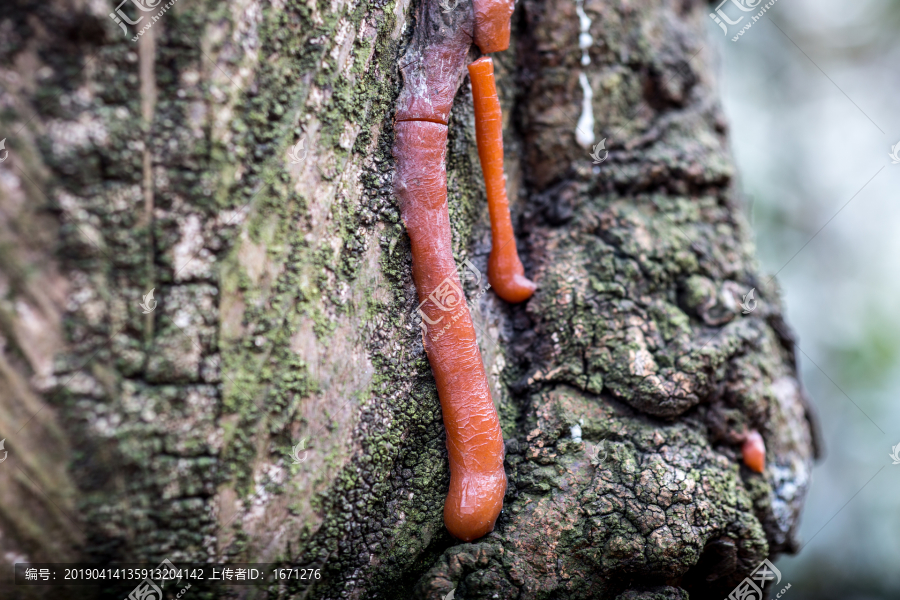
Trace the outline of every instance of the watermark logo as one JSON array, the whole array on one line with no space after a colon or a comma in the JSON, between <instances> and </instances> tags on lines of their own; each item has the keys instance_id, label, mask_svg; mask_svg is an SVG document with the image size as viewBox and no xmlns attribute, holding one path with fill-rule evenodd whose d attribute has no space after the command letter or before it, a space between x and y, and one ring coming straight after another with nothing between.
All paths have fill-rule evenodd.
<instances>
[{"instance_id":1,"label":"watermark logo","mask_svg":"<svg viewBox=\"0 0 900 600\"><path fill-rule=\"evenodd\" d=\"M757 306L757 302L754 296L755 288L752 288L748 293L744 295L741 304L743 314L748 314L754 311Z\"/></svg>"},{"instance_id":2,"label":"watermark logo","mask_svg":"<svg viewBox=\"0 0 900 600\"><path fill-rule=\"evenodd\" d=\"M729 34L728 27L745 23L732 39L733 42L737 41L754 23L761 19L765 12L775 4L778 0L770 0L763 4L763 0L724 0L708 15L723 31L726 36ZM738 12L732 11L733 20L723 8L727 5L737 7ZM754 12L756 14L741 14ZM744 21L745 17L749 20Z\"/></svg>"},{"instance_id":3,"label":"watermark logo","mask_svg":"<svg viewBox=\"0 0 900 600\"><path fill-rule=\"evenodd\" d=\"M0 459L0 463L3 463L7 458L8 452L4 450L5 438L2 440L0 440L0 450L4 451L3 452L3 456Z\"/></svg>"},{"instance_id":4,"label":"watermark logo","mask_svg":"<svg viewBox=\"0 0 900 600\"><path fill-rule=\"evenodd\" d=\"M453 0L453 3L449 0L441 0L440 5L443 9L442 12L446 13L450 12L458 6L460 0Z\"/></svg>"},{"instance_id":5,"label":"watermark logo","mask_svg":"<svg viewBox=\"0 0 900 600\"><path fill-rule=\"evenodd\" d=\"M125 22L133 26L136 25L144 19L143 15L133 22L122 10L122 6L131 1L141 12L149 12L155 10L162 0L123 0L116 8L114 13L110 13L110 18L114 20L122 29L126 37L128 32Z\"/></svg>"},{"instance_id":6,"label":"watermark logo","mask_svg":"<svg viewBox=\"0 0 900 600\"><path fill-rule=\"evenodd\" d=\"M892 160L892 164L896 164L900 163L900 141L897 144L891 147L891 152L889 155ZM2 142L0 142L0 149L2 149ZM1 163L3 159L0 159Z\"/></svg>"},{"instance_id":7,"label":"watermark logo","mask_svg":"<svg viewBox=\"0 0 900 600\"><path fill-rule=\"evenodd\" d=\"M900 464L900 443L892 448L892 454L889 455L893 462L892 464L895 465ZM2 449L2 441L0 441L0 449Z\"/></svg>"},{"instance_id":8,"label":"watermark logo","mask_svg":"<svg viewBox=\"0 0 900 600\"><path fill-rule=\"evenodd\" d=\"M443 597L443 600L453 600L455 595L455 592L456 588L454 587L450 592Z\"/></svg>"},{"instance_id":9,"label":"watermark logo","mask_svg":"<svg viewBox=\"0 0 900 600\"><path fill-rule=\"evenodd\" d=\"M0 140L0 148L3 152L2 154L2 158L0 158L0 163L4 162L8 157L8 152L5 148L5 144L6 138ZM897 145L900 146L900 144Z\"/></svg>"},{"instance_id":10,"label":"watermark logo","mask_svg":"<svg viewBox=\"0 0 900 600\"><path fill-rule=\"evenodd\" d=\"M298 164L305 160L308 154L308 150L304 148L305 142L305 137L300 139L300 140L295 146L291 147L291 150L288 154L292 163L294 164Z\"/></svg>"},{"instance_id":11,"label":"watermark logo","mask_svg":"<svg viewBox=\"0 0 900 600\"><path fill-rule=\"evenodd\" d=\"M446 277L428 297L416 307L411 316L414 320L418 320L423 335L427 335L431 332L435 341L441 337L462 315L462 311L467 309L464 292L457 283L457 278L461 283L472 281L476 286L480 286L482 279L482 273L468 258L457 270L454 274ZM477 300L491 287L488 283L473 300ZM424 307L429 303L438 309L439 313L432 310L425 311Z\"/></svg>"},{"instance_id":12,"label":"watermark logo","mask_svg":"<svg viewBox=\"0 0 900 600\"><path fill-rule=\"evenodd\" d=\"M598 467L602 465L608 456L609 450L602 442L593 446L588 445L589 449L589 455L591 464L595 467ZM601 450L603 450L603 456L600 455Z\"/></svg>"},{"instance_id":13,"label":"watermark logo","mask_svg":"<svg viewBox=\"0 0 900 600\"><path fill-rule=\"evenodd\" d=\"M144 25L141 30L136 32L130 41L135 42L157 22L167 10L169 10L179 0L170 0L165 4L160 7L160 3L164 0L124 0L116 7L115 12L109 14L109 16L122 29L125 36L129 35L126 23L130 25L135 26L145 19L143 15L133 21L124 13L122 7L130 1L142 12L150 12L159 8L158 12L154 15L148 15L149 22Z\"/></svg>"},{"instance_id":14,"label":"watermark logo","mask_svg":"<svg viewBox=\"0 0 900 600\"><path fill-rule=\"evenodd\" d=\"M740 23L744 19L744 15L735 20L731 20L721 8L730 1L743 12L751 12L762 0L758 0L754 3L750 0L724 0L716 7L715 12L708 14L722 29L726 36L728 32L727 25L735 25Z\"/></svg>"},{"instance_id":15,"label":"watermark logo","mask_svg":"<svg viewBox=\"0 0 900 600\"><path fill-rule=\"evenodd\" d=\"M302 438L296 445L292 447L292 452L291 456L293 460L293 464L302 464L307 460L309 451L306 448L306 438ZM303 452L303 455L301 459L300 453Z\"/></svg>"},{"instance_id":16,"label":"watermark logo","mask_svg":"<svg viewBox=\"0 0 900 600\"><path fill-rule=\"evenodd\" d=\"M728 600L763 600L764 596L762 590L769 581L775 580L776 585L780 583L782 576L779 570L767 559L766 559L728 595ZM783 593L792 586L788 584L776 597L780 598Z\"/></svg>"},{"instance_id":17,"label":"watermark logo","mask_svg":"<svg viewBox=\"0 0 900 600\"><path fill-rule=\"evenodd\" d=\"M179 571L169 559L165 559L154 569L149 570L150 577L145 578L124 600L163 600L163 592L154 580L158 579L162 581L175 579ZM192 586L189 583L186 588L182 589L175 598L179 598Z\"/></svg>"},{"instance_id":18,"label":"watermark logo","mask_svg":"<svg viewBox=\"0 0 900 600\"><path fill-rule=\"evenodd\" d=\"M597 144L593 146L593 152L589 154L593 160L593 164L599 164L605 161L608 157L608 151L605 147L606 137ZM601 150L603 153L602 158L600 155Z\"/></svg>"},{"instance_id":19,"label":"watermark logo","mask_svg":"<svg viewBox=\"0 0 900 600\"><path fill-rule=\"evenodd\" d=\"M152 288L149 293L143 296L143 302L139 305L143 310L143 314L148 314L154 311L158 304L155 300L153 295L155 288Z\"/></svg>"}]
</instances>

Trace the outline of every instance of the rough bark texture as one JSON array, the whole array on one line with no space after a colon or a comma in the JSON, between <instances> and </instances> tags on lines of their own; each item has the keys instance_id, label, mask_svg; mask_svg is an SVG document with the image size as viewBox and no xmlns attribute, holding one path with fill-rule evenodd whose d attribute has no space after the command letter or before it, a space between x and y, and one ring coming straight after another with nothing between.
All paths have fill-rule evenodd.
<instances>
[{"instance_id":1,"label":"rough bark texture","mask_svg":"<svg viewBox=\"0 0 900 600\"><path fill-rule=\"evenodd\" d=\"M775 284L758 276L747 226L731 186L734 174L705 35L706 5L692 0L584 0L592 25L591 65L581 67L575 0L520 0L513 18L513 45L495 58L505 119L509 190L527 274L539 285L534 299L516 308L474 289L471 306L507 445L508 494L495 532L472 545L454 542L440 519L449 478L439 403L414 314L409 247L392 190L391 117L402 84L400 59L414 34L416 6L403 1L180 0L135 43L110 18L106 2L13 0L0 13L0 133L10 154L0 165L0 430L9 455L0 466L0 564L28 561L282 561L321 569L322 579L296 589L296 598L442 598L454 588L456 598L674 599L723 597L764 558L791 550L816 446ZM484 271L490 245L468 82L462 84L451 111L448 180L455 253ZM581 103L580 68L593 89L598 139L608 138L609 159L597 167L573 137ZM766 473L754 475L739 460L743 428L760 429L769 448ZM736 302L755 287L759 307L744 316ZM145 315L139 304L152 287L159 306ZM56 597L52 587L26 597Z\"/></svg>"}]
</instances>

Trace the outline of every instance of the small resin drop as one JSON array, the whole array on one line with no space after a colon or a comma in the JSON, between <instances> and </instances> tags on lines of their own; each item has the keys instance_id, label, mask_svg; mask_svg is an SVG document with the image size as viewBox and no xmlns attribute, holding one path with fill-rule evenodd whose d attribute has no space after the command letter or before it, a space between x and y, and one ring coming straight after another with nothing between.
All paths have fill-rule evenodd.
<instances>
[{"instance_id":1,"label":"small resin drop","mask_svg":"<svg viewBox=\"0 0 900 600\"><path fill-rule=\"evenodd\" d=\"M757 430L752 430L747 433L743 443L742 450L743 460L747 467L756 472L760 473L764 472L766 451L764 440Z\"/></svg>"}]
</instances>

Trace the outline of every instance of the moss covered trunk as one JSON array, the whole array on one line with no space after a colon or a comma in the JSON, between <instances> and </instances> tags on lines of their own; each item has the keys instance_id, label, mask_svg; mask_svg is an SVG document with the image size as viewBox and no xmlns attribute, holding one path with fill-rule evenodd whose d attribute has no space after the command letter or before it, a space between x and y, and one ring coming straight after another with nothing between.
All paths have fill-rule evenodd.
<instances>
[{"instance_id":1,"label":"moss covered trunk","mask_svg":"<svg viewBox=\"0 0 900 600\"><path fill-rule=\"evenodd\" d=\"M704 2L677 0L520 0L513 18L513 47L495 57L504 116L508 184L522 259L539 290L526 305L509 306L471 276L468 299L506 441L509 491L495 532L473 544L456 543L442 526L442 509L449 478L439 402L415 315L409 246L393 192L392 115L402 82L399 62L416 26L416 4L378 0L178 1L160 15L123 4L126 21L114 21L114 2L11 0L0 13L0 139L0 276L0 435L9 456L0 464L0 566L23 561L282 562L319 569L322 577L297 588L295 598L442 598L455 589L455 598L722 598L765 558L791 550L815 451L814 436L775 282L759 274L739 201L716 86ZM466 80L453 103L447 167L450 211L457 260L484 274L491 239L475 144L471 93ZM741 463L741 436L759 429L768 447L765 473L756 474ZM452 0L447 9L471 10L470 0ZM51 587L27 597L58 597Z\"/></svg>"}]
</instances>

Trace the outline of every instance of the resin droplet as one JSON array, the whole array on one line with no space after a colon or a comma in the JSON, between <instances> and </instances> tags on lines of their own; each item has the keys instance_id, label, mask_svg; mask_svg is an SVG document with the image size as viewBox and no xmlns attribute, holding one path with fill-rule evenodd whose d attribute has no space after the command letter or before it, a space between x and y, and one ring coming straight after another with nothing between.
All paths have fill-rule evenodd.
<instances>
[{"instance_id":1,"label":"resin droplet","mask_svg":"<svg viewBox=\"0 0 900 600\"><path fill-rule=\"evenodd\" d=\"M756 472L760 473L764 472L765 464L766 450L764 441L759 432L755 430L751 430L747 434L744 440L742 448L743 461L747 467Z\"/></svg>"}]
</instances>

